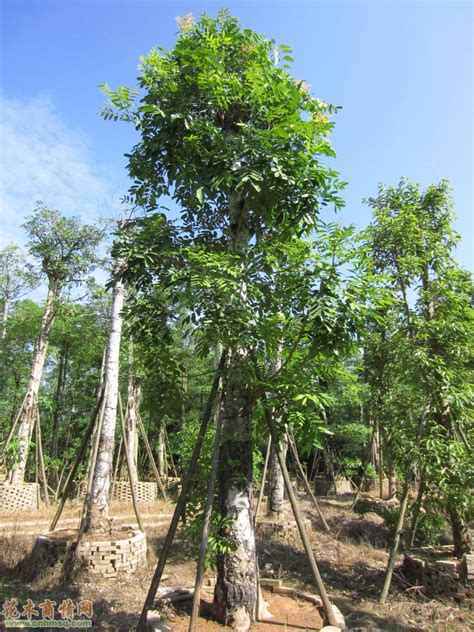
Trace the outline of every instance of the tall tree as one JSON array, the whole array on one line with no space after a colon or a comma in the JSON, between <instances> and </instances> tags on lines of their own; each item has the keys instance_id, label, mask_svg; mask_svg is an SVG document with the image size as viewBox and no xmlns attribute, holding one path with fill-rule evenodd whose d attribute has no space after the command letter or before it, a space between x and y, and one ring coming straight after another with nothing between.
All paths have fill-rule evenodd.
<instances>
[{"instance_id":1,"label":"tall tree","mask_svg":"<svg viewBox=\"0 0 474 632\"><path fill-rule=\"evenodd\" d=\"M120 347L122 334L123 312L125 293L124 284L119 280L115 280L113 287L105 362L103 418L98 426L100 433L98 439L98 448L96 461L92 465L92 471L88 474L92 478L91 495L87 502L84 528L86 532L96 532L105 531L109 528L108 517L113 454L119 392ZM114 265L114 273L118 275L123 265L123 261L117 260Z\"/></svg>"},{"instance_id":2,"label":"tall tree","mask_svg":"<svg viewBox=\"0 0 474 632\"><path fill-rule=\"evenodd\" d=\"M180 283L187 287L190 318L200 325L205 347L222 343L230 355L222 413L223 424L219 480L219 511L226 520L225 536L232 546L218 556L218 575L215 596L216 613L220 618L244 631L255 620L257 595L255 542L252 503L252 467L253 441L251 415L256 403L254 361L256 339L255 322L258 299L263 293L265 266L285 265L285 244L312 230L320 206L329 203L339 205L337 173L321 164L319 155L334 155L326 137L333 125L328 118L335 109L311 95L309 87L302 81L295 81L288 73L289 49L243 28L223 10L215 20L205 15L196 24L190 17L181 20L179 37L173 51L155 49L141 61L139 84L144 92L141 104L134 107L135 92L125 87L114 92L104 86L112 104L103 110L104 118L119 118L136 123L142 138L129 157L129 174L136 180L130 191L135 202L149 212L155 212L161 195L171 195L181 207L180 223L175 227L159 212L140 224L143 231L124 244L122 252L129 260L129 274L134 275L134 265L149 268L142 276L142 284L148 284L159 271L156 261L160 260L162 279L168 274L167 287ZM145 245L152 249L149 260L137 251Z\"/></svg>"},{"instance_id":3,"label":"tall tree","mask_svg":"<svg viewBox=\"0 0 474 632\"><path fill-rule=\"evenodd\" d=\"M101 238L101 232L91 225L84 225L76 218L63 217L57 210L51 210L38 203L34 212L26 221L24 225L29 238L28 246L31 256L37 259L48 285L46 304L35 347L25 402L22 408L18 428L18 454L17 461L11 469L9 479L13 485L21 485L24 479L31 432L36 412L37 399L45 361L49 339L56 312L57 301L62 289L68 284L81 282L86 274L90 272L97 263L95 249Z\"/></svg>"},{"instance_id":4,"label":"tall tree","mask_svg":"<svg viewBox=\"0 0 474 632\"><path fill-rule=\"evenodd\" d=\"M367 199L374 212L374 219L366 234L375 267L384 273L397 298L398 316L396 333L399 349L413 357L400 368L406 373L411 369L412 384L418 384L422 394L421 409L429 403L428 420L418 453L419 465L448 515L451 523L456 555L470 550L467 523L474 509L472 498L468 492L473 480L471 447L469 441L473 428L470 418L470 343L472 339L472 282L468 274L459 267L452 256L458 237L452 229L453 213L449 185L445 180L424 190L403 178L397 186L380 186L376 197Z\"/></svg>"}]
</instances>

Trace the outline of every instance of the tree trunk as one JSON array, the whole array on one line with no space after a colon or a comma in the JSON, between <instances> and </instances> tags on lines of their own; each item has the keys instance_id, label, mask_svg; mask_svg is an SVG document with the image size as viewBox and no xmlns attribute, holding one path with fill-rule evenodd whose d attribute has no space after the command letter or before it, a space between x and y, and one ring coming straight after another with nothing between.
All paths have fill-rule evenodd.
<instances>
[{"instance_id":1,"label":"tree trunk","mask_svg":"<svg viewBox=\"0 0 474 632\"><path fill-rule=\"evenodd\" d=\"M157 460L157 466L160 477L166 477L167 475L166 447L165 442L165 428L164 423L165 422L161 421L159 427L158 439Z\"/></svg>"},{"instance_id":2,"label":"tree trunk","mask_svg":"<svg viewBox=\"0 0 474 632\"><path fill-rule=\"evenodd\" d=\"M59 429L62 412L62 405L64 393L65 380L68 361L68 345L67 342L62 345L58 368L58 374L53 421L53 434L51 444L50 454L53 459L57 458L58 450L58 443Z\"/></svg>"},{"instance_id":3,"label":"tree trunk","mask_svg":"<svg viewBox=\"0 0 474 632\"><path fill-rule=\"evenodd\" d=\"M252 429L250 419L250 366L247 347L233 348L230 359L227 385L222 412L223 429L219 460L219 500L220 514L229 521L221 533L229 541L231 548L230 552L219 553L217 560L217 579L214 598L215 615L229 625L241 631L248 630L256 617L257 591L257 569L252 500L253 464L253 452ZM239 195L231 195L229 201L229 251L241 257L243 271L250 238L245 200ZM243 279L240 288L240 297L244 303L247 296L247 288Z\"/></svg>"},{"instance_id":4,"label":"tree trunk","mask_svg":"<svg viewBox=\"0 0 474 632\"><path fill-rule=\"evenodd\" d=\"M276 453L272 445L270 456L269 469L269 480L268 509L267 514L278 519L282 516L285 487L283 475L281 470ZM276 373L281 369L282 361L280 356L272 363L271 368L272 373ZM284 458L286 458L287 446L286 441L280 441L280 450ZM277 425L280 420L276 419Z\"/></svg>"},{"instance_id":5,"label":"tree trunk","mask_svg":"<svg viewBox=\"0 0 474 632\"><path fill-rule=\"evenodd\" d=\"M7 323L9 315L10 297L6 294L4 294L3 301L2 315L1 336L2 341L5 339L7 330Z\"/></svg>"},{"instance_id":6,"label":"tree trunk","mask_svg":"<svg viewBox=\"0 0 474 632\"><path fill-rule=\"evenodd\" d=\"M124 303L124 284L118 280L114 285L108 338L105 369L105 378L106 400L96 463L94 470L88 474L93 477L90 502L85 517L85 532L101 531L108 528L108 521L109 495L111 479L114 441L117 413L119 377L119 361L122 324L122 311Z\"/></svg>"},{"instance_id":7,"label":"tree trunk","mask_svg":"<svg viewBox=\"0 0 474 632\"><path fill-rule=\"evenodd\" d=\"M452 508L450 507L448 511L452 532L454 548L454 555L457 557L461 557L465 554L471 554L471 545L468 527L460 511L456 508Z\"/></svg>"},{"instance_id":8,"label":"tree trunk","mask_svg":"<svg viewBox=\"0 0 474 632\"><path fill-rule=\"evenodd\" d=\"M128 463L130 464L130 483L136 485L138 481L137 463L138 451L138 441L137 418L141 396L141 388L137 381L133 371L133 343L129 340L129 367L127 397L127 416L126 414L127 426L126 431L127 435L126 439L129 455Z\"/></svg>"},{"instance_id":9,"label":"tree trunk","mask_svg":"<svg viewBox=\"0 0 474 632\"><path fill-rule=\"evenodd\" d=\"M40 330L36 344L33 357L32 368L29 380L26 399L22 411L17 435L19 444L18 451L18 463L12 467L11 480L12 485L23 485L29 448L30 438L32 430L32 423L40 385L43 373L49 339L55 315L55 305L59 292L59 287L54 283L50 281L48 289L45 311L41 321Z\"/></svg>"},{"instance_id":10,"label":"tree trunk","mask_svg":"<svg viewBox=\"0 0 474 632\"><path fill-rule=\"evenodd\" d=\"M279 464L277 454L272 446L270 456L269 479L268 510L268 515L276 518L280 518L282 514L285 488L283 474ZM286 458L287 446L285 442L280 442L280 449L284 458Z\"/></svg>"}]
</instances>

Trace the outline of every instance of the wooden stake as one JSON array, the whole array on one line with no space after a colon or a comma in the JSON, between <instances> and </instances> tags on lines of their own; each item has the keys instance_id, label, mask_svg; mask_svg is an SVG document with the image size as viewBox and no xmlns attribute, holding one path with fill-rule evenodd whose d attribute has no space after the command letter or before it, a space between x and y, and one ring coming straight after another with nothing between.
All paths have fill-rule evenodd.
<instances>
[{"instance_id":1,"label":"wooden stake","mask_svg":"<svg viewBox=\"0 0 474 632\"><path fill-rule=\"evenodd\" d=\"M220 360L202 418L201 424L195 446L194 447L189 465L182 479L181 490L173 515L160 555L158 562L141 614L136 630L136 632L147 632L147 614L154 601L172 544L177 527L183 511L193 475L199 458L214 404L217 396L223 372L227 357L227 352L224 351Z\"/></svg>"},{"instance_id":2,"label":"wooden stake","mask_svg":"<svg viewBox=\"0 0 474 632\"><path fill-rule=\"evenodd\" d=\"M140 431L142 435L145 446L146 451L156 479L159 488L162 495L165 500L168 500L163 484L156 465L150 445L144 427L140 414L137 414L137 424Z\"/></svg>"},{"instance_id":3,"label":"wooden stake","mask_svg":"<svg viewBox=\"0 0 474 632\"><path fill-rule=\"evenodd\" d=\"M218 467L219 451L221 442L222 430L222 411L223 393L221 392L220 404L216 416L216 426L211 461L211 469L208 484L206 503L203 516L203 524L201 536L200 548L196 575L195 586L192 609L189 627L189 632L194 632L199 612L200 601L203 579L206 553L208 544L209 530Z\"/></svg>"},{"instance_id":4,"label":"wooden stake","mask_svg":"<svg viewBox=\"0 0 474 632\"><path fill-rule=\"evenodd\" d=\"M265 404L266 397L263 394L264 412L265 417L271 436L273 445L284 479L286 489L304 548L308 559L315 583L321 597L325 614L330 625L338 627L337 622L315 559L313 551L299 510L298 503L291 484L291 480L280 447L277 434L272 416Z\"/></svg>"},{"instance_id":5,"label":"wooden stake","mask_svg":"<svg viewBox=\"0 0 474 632\"><path fill-rule=\"evenodd\" d=\"M254 517L254 525L257 521L257 517L263 499L265 484L266 477L271 449L271 435L269 435L264 465L260 490L256 505Z\"/></svg>"},{"instance_id":6,"label":"wooden stake","mask_svg":"<svg viewBox=\"0 0 474 632\"><path fill-rule=\"evenodd\" d=\"M307 493L310 497L314 505L325 530L328 534L332 533L325 519L318 502L312 490L306 475L300 461L295 442L291 430L287 431L287 432L288 445L289 444L291 450L304 484Z\"/></svg>"},{"instance_id":7,"label":"wooden stake","mask_svg":"<svg viewBox=\"0 0 474 632\"><path fill-rule=\"evenodd\" d=\"M132 502L139 527L143 533L144 529L140 514L137 503L135 486L132 482L132 465L130 459L129 449L126 434L126 428L120 391L118 393L118 401L119 413L121 424L123 444L129 478L132 500Z\"/></svg>"}]
</instances>

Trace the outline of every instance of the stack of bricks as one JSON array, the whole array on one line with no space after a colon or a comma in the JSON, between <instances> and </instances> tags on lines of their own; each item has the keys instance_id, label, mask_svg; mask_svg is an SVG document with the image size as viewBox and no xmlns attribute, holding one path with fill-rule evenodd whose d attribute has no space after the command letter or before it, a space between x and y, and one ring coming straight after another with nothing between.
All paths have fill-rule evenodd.
<instances>
[{"instance_id":1,"label":"stack of bricks","mask_svg":"<svg viewBox=\"0 0 474 632\"><path fill-rule=\"evenodd\" d=\"M283 516L282 520L259 519L256 524L256 533L257 537L264 540L274 538L278 539L279 538L292 541L300 542L300 537L297 523L293 520ZM307 531L312 529L312 525L310 519L306 519L303 521Z\"/></svg>"},{"instance_id":2,"label":"stack of bricks","mask_svg":"<svg viewBox=\"0 0 474 632\"><path fill-rule=\"evenodd\" d=\"M86 560L89 572L93 574L98 574L107 577L116 577L119 572L128 575L133 574L141 564L146 563L147 546L145 533L137 532L132 537L125 539L118 539L100 542L83 542L80 546L80 557Z\"/></svg>"},{"instance_id":3,"label":"stack of bricks","mask_svg":"<svg viewBox=\"0 0 474 632\"><path fill-rule=\"evenodd\" d=\"M343 494L352 493L354 490L353 486L350 480L342 478L337 478L333 481L324 479L320 477L316 477L315 485L315 489L316 495L324 496L331 495Z\"/></svg>"},{"instance_id":4,"label":"stack of bricks","mask_svg":"<svg viewBox=\"0 0 474 632\"><path fill-rule=\"evenodd\" d=\"M122 539L115 538L107 541L80 541L78 556L81 560L85 571L95 575L100 575L106 578L115 577L119 574L132 575L141 565L146 563L147 553L146 535L142 532L137 530L132 530L132 534ZM35 549L40 548L47 566L52 566L63 561L67 550L71 544L71 539L50 538L46 535L42 535L37 538Z\"/></svg>"},{"instance_id":5,"label":"stack of bricks","mask_svg":"<svg viewBox=\"0 0 474 632\"><path fill-rule=\"evenodd\" d=\"M20 511L37 510L39 507L39 485L36 483L27 483L20 486L16 486L0 485L0 513L4 512L8 513Z\"/></svg>"},{"instance_id":6,"label":"stack of bricks","mask_svg":"<svg viewBox=\"0 0 474 632\"><path fill-rule=\"evenodd\" d=\"M403 570L406 577L414 584L422 586L428 595L442 595L471 606L474 606L474 555L465 555L461 558L441 559L433 560L428 558L437 550L430 547L423 547L414 552L406 553L404 557ZM452 549L449 545L446 549Z\"/></svg>"}]
</instances>

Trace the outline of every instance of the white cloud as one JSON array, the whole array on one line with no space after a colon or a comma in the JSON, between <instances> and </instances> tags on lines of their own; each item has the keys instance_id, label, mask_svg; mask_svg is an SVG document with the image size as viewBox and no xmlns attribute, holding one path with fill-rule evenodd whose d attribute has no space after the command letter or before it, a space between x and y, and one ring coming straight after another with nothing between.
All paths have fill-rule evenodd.
<instances>
[{"instance_id":1,"label":"white cloud","mask_svg":"<svg viewBox=\"0 0 474 632\"><path fill-rule=\"evenodd\" d=\"M86 136L78 130L72 129L65 124L48 99L38 98L29 101L13 100L0 97L1 120L0 125L0 246L12 240L24 245L25 240L21 226L25 216L31 213L37 200L68 215L78 215L85 221L91 222L100 215L110 215L110 208L116 207L121 194L112 180L102 175L93 161Z\"/></svg>"}]
</instances>

